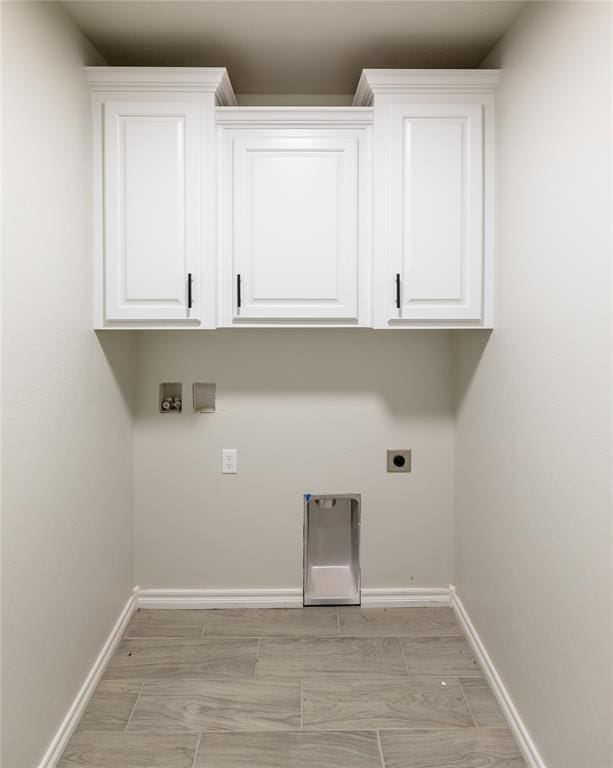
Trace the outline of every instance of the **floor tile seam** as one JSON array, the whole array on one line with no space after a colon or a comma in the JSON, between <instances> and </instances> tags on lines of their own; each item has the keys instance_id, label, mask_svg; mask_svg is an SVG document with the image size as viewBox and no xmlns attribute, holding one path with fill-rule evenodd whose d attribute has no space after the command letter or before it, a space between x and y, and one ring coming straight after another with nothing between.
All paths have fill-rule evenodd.
<instances>
[{"instance_id":1,"label":"floor tile seam","mask_svg":"<svg viewBox=\"0 0 613 768\"><path fill-rule=\"evenodd\" d=\"M197 759L198 759L198 755L202 738L202 731L199 731L198 734L196 745L193 758L192 761L192 768L195 768Z\"/></svg>"},{"instance_id":2,"label":"floor tile seam","mask_svg":"<svg viewBox=\"0 0 613 768\"><path fill-rule=\"evenodd\" d=\"M400 638L398 638L398 643L400 650L401 655L403 660L407 675L410 679L411 673L403 646Z\"/></svg>"},{"instance_id":3,"label":"floor tile seam","mask_svg":"<svg viewBox=\"0 0 613 768\"><path fill-rule=\"evenodd\" d=\"M138 678L137 685L166 683L170 685L175 684L185 683L190 681L206 683L217 682L226 682L230 683L251 682L255 677L251 674L242 674L214 673L211 675L202 675L197 672L191 674L179 675L175 677L156 677ZM118 682L135 681L134 677L115 678L112 682ZM258 679L282 682L286 678L258 678ZM162 669L165 665L160 665Z\"/></svg>"},{"instance_id":4,"label":"floor tile seam","mask_svg":"<svg viewBox=\"0 0 613 768\"><path fill-rule=\"evenodd\" d=\"M471 725L432 725L424 724L409 726L411 725L386 726L384 727L371 725L367 726L363 725L354 725L346 727L335 726L330 728L319 726L311 726L307 725L303 725L303 731L308 732L319 732L323 733L336 732L362 732L366 731L371 732L379 731L386 732L421 731L435 732L452 730L471 733L478 730L492 730L485 728L477 728ZM505 731L509 729L500 728L496 730Z\"/></svg>"},{"instance_id":5,"label":"floor tile seam","mask_svg":"<svg viewBox=\"0 0 613 768\"><path fill-rule=\"evenodd\" d=\"M260 649L261 645L261 638L258 638L255 661L253 671L253 680L255 681L257 678L257 668L259 660Z\"/></svg>"},{"instance_id":6,"label":"floor tile seam","mask_svg":"<svg viewBox=\"0 0 613 768\"><path fill-rule=\"evenodd\" d=\"M207 634L205 629L205 633L200 635L159 635L153 636L149 635L124 637L122 641L149 641L153 642L166 641L184 641L189 640L196 642L203 640L249 640L258 639L271 640L284 639L297 640L344 639L345 637L336 633L328 634L273 634L261 635L251 634L247 635L235 634L226 635L224 634ZM372 636L356 636L349 639L372 639Z\"/></svg>"},{"instance_id":7,"label":"floor tile seam","mask_svg":"<svg viewBox=\"0 0 613 768\"><path fill-rule=\"evenodd\" d=\"M489 731L494 731L504 733L511 733L510 728L499 726L494 727L484 726L478 726L476 727L468 726L448 725L446 726L419 726L388 728L386 727L375 729L382 733L405 731L411 733L422 731L454 731L466 733L471 733L474 731L482 732ZM319 730L325 731L324 728Z\"/></svg>"},{"instance_id":8,"label":"floor tile seam","mask_svg":"<svg viewBox=\"0 0 613 768\"><path fill-rule=\"evenodd\" d=\"M465 639L463 635L428 635L392 634L383 631L379 633L357 634L327 635L316 635L312 634L296 635L264 635L260 638L268 640L283 639L294 639L299 640L310 639L314 640L325 639L374 640L398 640L417 641L421 640L428 641L436 640ZM206 637L219 637L210 635ZM231 637L244 637L236 635Z\"/></svg>"},{"instance_id":9,"label":"floor tile seam","mask_svg":"<svg viewBox=\"0 0 613 768\"><path fill-rule=\"evenodd\" d=\"M344 629L341 624L341 633L340 637L345 638L362 639L386 638L391 639L395 638L410 641L448 639L464 639L464 637L456 634L450 635L433 634L413 633L405 631L399 632L387 632L365 631L360 633L356 630L352 630L353 634L347 634L348 630Z\"/></svg>"},{"instance_id":10,"label":"floor tile seam","mask_svg":"<svg viewBox=\"0 0 613 768\"><path fill-rule=\"evenodd\" d=\"M417 684L417 678L423 678L434 681L440 678L448 678L458 679L457 672L448 673L444 671L430 672L410 671L406 674L406 666L400 671L384 671L378 670L371 672L342 670L338 671L328 670L298 670L294 673L283 674L255 669L255 674L233 674L220 672L209 675L199 673L197 669L189 673L178 675L174 677L147 677L141 681L147 684L162 684L175 685L191 681L195 683L220 683L237 684L256 681L264 683L277 684L290 684L301 679L310 682L315 682L332 679L345 680L353 682L374 683L379 679L396 679L400 683L409 683ZM134 676L112 680L119 682L134 680ZM475 676L475 681L483 678Z\"/></svg>"},{"instance_id":11,"label":"floor tile seam","mask_svg":"<svg viewBox=\"0 0 613 768\"><path fill-rule=\"evenodd\" d=\"M378 671L365 673L361 671L335 671L327 670L317 671L299 670L291 674L281 674L265 671L258 671L254 679L264 682L289 682L301 679L309 683L316 683L329 680L341 682L345 680L352 683L361 682L365 684L374 684L382 682L416 683L415 677L427 677L435 680L446 675L437 673L426 675L412 673L407 675L404 667L398 671Z\"/></svg>"},{"instance_id":12,"label":"floor tile seam","mask_svg":"<svg viewBox=\"0 0 613 768\"><path fill-rule=\"evenodd\" d=\"M512 734L509 729L499 728L476 728L468 726L439 726L435 727L427 726L405 726L393 728L377 728L371 727L331 728L331 729L307 727L303 729L297 728L240 730L220 729L182 730L162 731L151 729L144 729L134 730L127 733L114 731L101 731L83 732L76 734L75 739L89 739L100 736L115 736L128 738L132 736L155 736L162 739L198 735L225 735L229 737L240 735L266 734L280 736L284 734L300 735L313 734L335 734L339 735L352 734L362 735L366 733L374 734L378 731L384 734L393 734L404 733L409 734L426 733L430 734L456 732L471 734L495 733L495 735Z\"/></svg>"},{"instance_id":13,"label":"floor tile seam","mask_svg":"<svg viewBox=\"0 0 613 768\"><path fill-rule=\"evenodd\" d=\"M158 641L163 640L192 640L196 641L209 636L204 636L201 634L181 635L163 635L165 634L157 635L135 635L125 636L121 639L128 641L137 640L141 641L144 640Z\"/></svg>"},{"instance_id":14,"label":"floor tile seam","mask_svg":"<svg viewBox=\"0 0 613 768\"><path fill-rule=\"evenodd\" d=\"M134 714L142 693L146 681L142 681L139 688L134 704L132 708L124 729L122 733L128 733L128 728Z\"/></svg>"},{"instance_id":15,"label":"floor tile seam","mask_svg":"<svg viewBox=\"0 0 613 768\"><path fill-rule=\"evenodd\" d=\"M347 733L382 732L408 732L425 731L429 732L448 731L456 731L469 733L491 731L498 731L502 733L511 733L510 729L501 727L496 728L453 725L422 725L387 726L383 727L358 725L354 725L346 727L337 726L329 728L308 725L301 727L296 726L276 728L269 727L263 728L210 728L206 727L196 729L182 728L159 730L159 726L142 727L128 731L85 731L79 734L80 737L89 737L105 735L113 735L123 737L143 735L156 735L162 737L174 737L183 735L204 734L224 734L228 735L264 733L274 734L295 733L336 733L343 734Z\"/></svg>"},{"instance_id":16,"label":"floor tile seam","mask_svg":"<svg viewBox=\"0 0 613 768\"><path fill-rule=\"evenodd\" d=\"M474 714L463 686L459 677L458 676L458 681L461 692L471 717L474 723L474 727L477 728L478 726L476 718Z\"/></svg>"},{"instance_id":17,"label":"floor tile seam","mask_svg":"<svg viewBox=\"0 0 613 768\"><path fill-rule=\"evenodd\" d=\"M330 634L315 634L311 633L305 634L269 634L265 635L247 634L207 634L204 628L202 634L194 635L138 635L124 636L121 641L167 641L190 640L194 641L203 640L244 640L255 639L274 640L279 639L302 640L337 639L360 640L387 639L393 639L413 641L424 640L466 639L463 635L450 635L396 634L384 633L342 634L342 628L339 628L338 633Z\"/></svg>"},{"instance_id":18,"label":"floor tile seam","mask_svg":"<svg viewBox=\"0 0 613 768\"><path fill-rule=\"evenodd\" d=\"M272 734L312 732L325 733L379 732L384 733L391 732L395 733L402 732L412 733L424 731L430 732L449 731L468 733L477 732L481 733L490 732L513 734L509 727L497 726L426 725L403 725L394 727L358 726L326 728L319 726L306 726L302 728L295 726L279 728L223 728L217 729L203 728L193 729L183 728L169 729L160 731L158 726L146 727L140 727L127 732L118 730L87 730L74 734L78 738L90 738L98 736L108 736L127 737L147 734L172 737L187 735L211 733L218 733L230 735L239 734L268 733Z\"/></svg>"},{"instance_id":19,"label":"floor tile seam","mask_svg":"<svg viewBox=\"0 0 613 768\"><path fill-rule=\"evenodd\" d=\"M445 641L459 639L466 641L465 635L460 632L453 634L437 634L427 635L419 634L421 635L399 634L394 636L404 640L417 641L422 640L426 641L431 640L440 640Z\"/></svg>"},{"instance_id":20,"label":"floor tile seam","mask_svg":"<svg viewBox=\"0 0 613 768\"><path fill-rule=\"evenodd\" d=\"M339 634L316 634L310 633L308 634L270 634L260 635L259 638L263 640L274 640L279 639L302 640L339 639ZM246 638L250 638L255 636L232 635L228 636L216 635L206 635L206 638L212 638L222 637L230 639L235 638L239 639Z\"/></svg>"},{"instance_id":21,"label":"floor tile seam","mask_svg":"<svg viewBox=\"0 0 613 768\"><path fill-rule=\"evenodd\" d=\"M225 686L229 687L246 686L252 687L254 683L262 688L267 687L291 690L296 690L302 677L297 675L293 678L256 678L252 676L236 677L231 676L210 678L204 677L186 677L173 680L169 679L163 680L146 680L145 684L155 684L155 687L167 689L160 693L154 692L150 690L142 692L141 698L164 695L167 699L174 698L180 698L184 695L183 691L175 693L170 688L188 688L201 685L205 687Z\"/></svg>"},{"instance_id":22,"label":"floor tile seam","mask_svg":"<svg viewBox=\"0 0 613 768\"><path fill-rule=\"evenodd\" d=\"M160 730L158 725L133 728L127 732L123 730L83 730L75 733L75 737L91 739L97 737L124 737L128 738L134 736L155 735L161 738L184 736L198 734L214 733L231 735L238 734L268 733L272 734L293 733L302 733L303 729L297 726L278 728L242 728L238 729L230 728L176 728ZM364 728L338 729L308 728L308 732L318 732L327 733L332 732L347 733L355 730L361 732L365 730L374 732L376 728ZM500 728L496 730L506 731ZM493 730L491 729L479 729L483 730Z\"/></svg>"},{"instance_id":23,"label":"floor tile seam","mask_svg":"<svg viewBox=\"0 0 613 768\"><path fill-rule=\"evenodd\" d=\"M385 768L385 762L383 750L380 733L380 729L377 729L376 733L377 735L377 741L378 745L379 757L381 764L382 768Z\"/></svg>"},{"instance_id":24,"label":"floor tile seam","mask_svg":"<svg viewBox=\"0 0 613 768\"><path fill-rule=\"evenodd\" d=\"M433 686L443 678L447 683L449 687L460 687L458 675L435 672L427 674L418 672L409 672L409 674L385 672L366 673L362 671L356 672L330 672L310 673L302 671L296 674L295 679L301 678L304 682L313 684L330 681L335 682L349 681L353 683L358 682L371 684L381 682L390 683L395 679L398 683L405 684L409 683L414 686L426 683ZM272 675L261 679L282 681L286 679L290 680L293 678L279 677Z\"/></svg>"},{"instance_id":25,"label":"floor tile seam","mask_svg":"<svg viewBox=\"0 0 613 768\"><path fill-rule=\"evenodd\" d=\"M174 635L138 636L124 637L123 641L132 641L136 640L141 641L168 641L189 640L193 641L206 640L249 640L258 639L260 636L256 634L242 635L235 634L231 635L217 634L206 634L202 635Z\"/></svg>"}]
</instances>

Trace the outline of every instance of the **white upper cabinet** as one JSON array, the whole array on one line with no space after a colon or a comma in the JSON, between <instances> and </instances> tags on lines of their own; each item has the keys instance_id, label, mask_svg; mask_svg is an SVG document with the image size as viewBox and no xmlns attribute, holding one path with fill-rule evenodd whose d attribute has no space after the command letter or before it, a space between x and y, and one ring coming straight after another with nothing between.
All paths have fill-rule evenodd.
<instances>
[{"instance_id":1,"label":"white upper cabinet","mask_svg":"<svg viewBox=\"0 0 613 768\"><path fill-rule=\"evenodd\" d=\"M216 312L215 232L216 208L216 157L214 116L216 103L235 103L225 70L195 69L122 68L92 67L86 70L94 96L95 151L94 158L96 244L96 327L214 327Z\"/></svg>"},{"instance_id":2,"label":"white upper cabinet","mask_svg":"<svg viewBox=\"0 0 613 768\"><path fill-rule=\"evenodd\" d=\"M371 110L289 109L254 110L240 109L218 109L221 155L221 192L220 271L222 275L223 308L219 324L370 324L370 311L368 190L370 163L369 127L372 117Z\"/></svg>"},{"instance_id":3,"label":"white upper cabinet","mask_svg":"<svg viewBox=\"0 0 613 768\"><path fill-rule=\"evenodd\" d=\"M104 167L105 319L110 320L171 320L198 319L199 302L194 300L194 283L200 281L200 213L201 209L200 170L200 107L194 103L108 102L104 106Z\"/></svg>"},{"instance_id":4,"label":"white upper cabinet","mask_svg":"<svg viewBox=\"0 0 613 768\"><path fill-rule=\"evenodd\" d=\"M414 328L490 328L493 324L494 97L499 74L496 70L363 70L352 107L238 107L224 69L87 67L87 76L93 95L94 135L95 328L335 327Z\"/></svg>"},{"instance_id":5,"label":"white upper cabinet","mask_svg":"<svg viewBox=\"0 0 613 768\"><path fill-rule=\"evenodd\" d=\"M364 70L355 101L375 105L374 184L374 298L376 327L489 327L492 322L492 262L493 94L499 73L485 70L464 71Z\"/></svg>"},{"instance_id":6,"label":"white upper cabinet","mask_svg":"<svg viewBox=\"0 0 613 768\"><path fill-rule=\"evenodd\" d=\"M392 271L397 277L397 317L404 319L433 320L477 320L481 319L483 250L482 223L483 195L482 170L481 105L395 105L390 109L391 127L391 251Z\"/></svg>"}]
</instances>

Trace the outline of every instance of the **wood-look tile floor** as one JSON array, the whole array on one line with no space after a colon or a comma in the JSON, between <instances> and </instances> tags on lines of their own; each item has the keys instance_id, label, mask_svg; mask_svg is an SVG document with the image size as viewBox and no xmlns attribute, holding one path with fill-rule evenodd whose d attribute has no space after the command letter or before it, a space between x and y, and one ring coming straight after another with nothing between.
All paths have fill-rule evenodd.
<instances>
[{"instance_id":1,"label":"wood-look tile floor","mask_svg":"<svg viewBox=\"0 0 613 768\"><path fill-rule=\"evenodd\" d=\"M139 610L134 616L60 761L60 768L525 768L525 764L480 668L449 608L342 608L214 610Z\"/></svg>"}]
</instances>

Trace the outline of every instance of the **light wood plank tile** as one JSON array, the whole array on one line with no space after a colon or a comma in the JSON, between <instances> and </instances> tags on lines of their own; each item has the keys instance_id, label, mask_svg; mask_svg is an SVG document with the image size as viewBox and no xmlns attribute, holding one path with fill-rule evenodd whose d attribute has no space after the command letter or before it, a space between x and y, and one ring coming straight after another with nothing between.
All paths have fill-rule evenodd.
<instances>
[{"instance_id":1,"label":"light wood plank tile","mask_svg":"<svg viewBox=\"0 0 613 768\"><path fill-rule=\"evenodd\" d=\"M135 612L125 633L124 638L162 638L185 637L199 637L202 633L205 621L206 610L148 610L140 609Z\"/></svg>"},{"instance_id":2,"label":"light wood plank tile","mask_svg":"<svg viewBox=\"0 0 613 768\"><path fill-rule=\"evenodd\" d=\"M281 609L218 609L208 611L205 620L205 635L265 637L275 636L282 637L298 636L303 637L314 636L325 637L338 636L338 624L336 608L322 607L314 607L306 609L297 608Z\"/></svg>"},{"instance_id":3,"label":"light wood plank tile","mask_svg":"<svg viewBox=\"0 0 613 768\"><path fill-rule=\"evenodd\" d=\"M97 733L76 735L72 738L61 759L58 768L192 768L193 761L198 739L197 734L166 735L162 736L151 735Z\"/></svg>"},{"instance_id":4,"label":"light wood plank tile","mask_svg":"<svg viewBox=\"0 0 613 768\"><path fill-rule=\"evenodd\" d=\"M340 733L322 732L203 734L194 768L381 768L376 733L364 731L359 733L346 732Z\"/></svg>"},{"instance_id":5,"label":"light wood plank tile","mask_svg":"<svg viewBox=\"0 0 613 768\"><path fill-rule=\"evenodd\" d=\"M509 729L468 729L417 731L381 731L381 739L385 764L386 768L525 768L525 764Z\"/></svg>"},{"instance_id":6,"label":"light wood plank tile","mask_svg":"<svg viewBox=\"0 0 613 768\"><path fill-rule=\"evenodd\" d=\"M467 641L461 636L454 637L418 638L404 638L400 640L406 660L409 672L421 675L428 674L444 676L483 676L480 668Z\"/></svg>"},{"instance_id":7,"label":"light wood plank tile","mask_svg":"<svg viewBox=\"0 0 613 768\"><path fill-rule=\"evenodd\" d=\"M435 637L457 635L462 633L455 620L452 609L446 607L380 608L340 607L339 611L341 635L351 637L367 636L408 637Z\"/></svg>"},{"instance_id":8,"label":"light wood plank tile","mask_svg":"<svg viewBox=\"0 0 613 768\"><path fill-rule=\"evenodd\" d=\"M253 677L255 666L258 641L253 638L235 639L207 638L195 639L178 638L174 639L130 639L121 641L107 668L105 678L113 680L122 679L150 680L226 674L242 677Z\"/></svg>"},{"instance_id":9,"label":"light wood plank tile","mask_svg":"<svg viewBox=\"0 0 613 768\"><path fill-rule=\"evenodd\" d=\"M507 728L507 723L497 702L485 678L461 678L460 681L475 720L478 726L483 727L496 728L498 727Z\"/></svg>"},{"instance_id":10,"label":"light wood plank tile","mask_svg":"<svg viewBox=\"0 0 613 768\"><path fill-rule=\"evenodd\" d=\"M443 686L439 680L392 677L386 675L364 679L332 676L320 679L305 679L302 684L303 725L304 729L342 730L394 728L410 728L475 727L458 682L449 680Z\"/></svg>"},{"instance_id":11,"label":"light wood plank tile","mask_svg":"<svg viewBox=\"0 0 613 768\"><path fill-rule=\"evenodd\" d=\"M74 733L97 731L113 731L122 732L126 726L135 704L141 687L141 683L102 680L89 702Z\"/></svg>"},{"instance_id":12,"label":"light wood plank tile","mask_svg":"<svg viewBox=\"0 0 613 768\"><path fill-rule=\"evenodd\" d=\"M325 638L278 639L266 638L261 640L256 671L256 677L300 678L314 675L327 675L331 673L349 673L364 676L375 674L388 674L407 675L398 640L394 638Z\"/></svg>"},{"instance_id":13,"label":"light wood plank tile","mask_svg":"<svg viewBox=\"0 0 613 768\"><path fill-rule=\"evenodd\" d=\"M222 730L284 730L300 727L300 682L259 681L227 679L222 681L213 679L170 683L146 683L130 721L128 731L150 730L156 732L167 730L174 731L185 729L197 731Z\"/></svg>"}]
</instances>

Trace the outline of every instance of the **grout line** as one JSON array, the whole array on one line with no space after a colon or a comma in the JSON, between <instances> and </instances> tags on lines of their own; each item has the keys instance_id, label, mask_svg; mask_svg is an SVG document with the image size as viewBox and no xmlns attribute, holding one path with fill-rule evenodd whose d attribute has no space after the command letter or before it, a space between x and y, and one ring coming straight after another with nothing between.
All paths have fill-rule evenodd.
<instances>
[{"instance_id":1,"label":"grout line","mask_svg":"<svg viewBox=\"0 0 613 768\"><path fill-rule=\"evenodd\" d=\"M460 678L458 676L457 680L465 702L472 719L476 728L478 725L475 717L467 697L461 682Z\"/></svg>"},{"instance_id":2,"label":"grout line","mask_svg":"<svg viewBox=\"0 0 613 768\"><path fill-rule=\"evenodd\" d=\"M207 634L204 636L208 639L242 640L247 639L286 640L308 640L331 639L338 639L338 629L336 633L326 634L298 634L294 633L288 634L277 633L264 635L260 638L254 635L242 635L236 634L232 635L212 634ZM368 639L368 636L360 635L352 636L357 639L364 638ZM179 639L190 639L188 638L176 638ZM200 639L192 637L191 639Z\"/></svg>"},{"instance_id":3,"label":"grout line","mask_svg":"<svg viewBox=\"0 0 613 768\"><path fill-rule=\"evenodd\" d=\"M164 641L187 640L191 640L195 641L202 638L202 634L194 635L195 634L187 635L163 635L137 635L125 636L121 639L124 641L137 641L141 642L146 641Z\"/></svg>"},{"instance_id":4,"label":"grout line","mask_svg":"<svg viewBox=\"0 0 613 768\"><path fill-rule=\"evenodd\" d=\"M257 670L257 665L259 660L260 646L261 642L261 638L258 638L258 640L256 652L256 659L255 663L254 668L253 678L256 679L257 675L256 676Z\"/></svg>"},{"instance_id":5,"label":"grout line","mask_svg":"<svg viewBox=\"0 0 613 768\"><path fill-rule=\"evenodd\" d=\"M338 628L338 634L340 638L342 636L340 618L340 612L338 607L337 605L336 609Z\"/></svg>"},{"instance_id":6,"label":"grout line","mask_svg":"<svg viewBox=\"0 0 613 768\"><path fill-rule=\"evenodd\" d=\"M401 638L397 638L400 647L402 658L404 662L405 668L409 677L411 677L411 673L409 667L403 647L401 640Z\"/></svg>"},{"instance_id":7,"label":"grout line","mask_svg":"<svg viewBox=\"0 0 613 768\"><path fill-rule=\"evenodd\" d=\"M204 634L194 635L155 635L122 637L122 640L129 641L148 641L155 642L164 641L189 640L196 641L200 639L223 640L234 640L259 639L254 634L213 634L207 633L205 628ZM339 639L338 628L337 632L332 634L275 634L265 635L262 639L294 639L298 640ZM389 635L361 634L351 634L353 635L342 636L352 639L360 639L389 638ZM408 635L401 635L410 639L412 638Z\"/></svg>"},{"instance_id":8,"label":"grout line","mask_svg":"<svg viewBox=\"0 0 613 768\"><path fill-rule=\"evenodd\" d=\"M380 730L378 728L376 732L377 733L377 737L379 754L382 767L383 768L385 768L385 762L380 734Z\"/></svg>"},{"instance_id":9,"label":"grout line","mask_svg":"<svg viewBox=\"0 0 613 768\"><path fill-rule=\"evenodd\" d=\"M245 727L235 730L222 727L208 727L199 732L178 727L163 731L163 736L183 736L195 734L222 734L229 737L239 733L250 734L262 734L267 733L279 736L286 733L323 734L345 734L355 732L373 734L378 730L370 726L358 726L347 729L342 727L331 729L323 727L305 727L301 730L298 726L280 729L269 727L265 728ZM475 728L471 726L439 726L413 727L404 725L380 728L387 733L404 733L417 731L434 736L438 734L442 735L450 730L460 731L466 733L490 731L495 731L509 734L509 728L501 725L495 726L479 726ZM126 735L148 736L160 733L154 729L148 727L132 731ZM100 736L104 732L96 731L85 731L80 735L90 737ZM125 735L122 731L108 731L105 733Z\"/></svg>"},{"instance_id":10,"label":"grout line","mask_svg":"<svg viewBox=\"0 0 613 768\"><path fill-rule=\"evenodd\" d=\"M202 732L199 732L198 735L196 746L192 763L192 768L196 765L196 761L197 759L202 737Z\"/></svg>"},{"instance_id":11,"label":"grout line","mask_svg":"<svg viewBox=\"0 0 613 768\"><path fill-rule=\"evenodd\" d=\"M136 699L129 716L124 729L124 733L127 733L128 727L136 709L138 703L140 699L145 683L144 680L140 685L138 693Z\"/></svg>"},{"instance_id":12,"label":"grout line","mask_svg":"<svg viewBox=\"0 0 613 768\"><path fill-rule=\"evenodd\" d=\"M300 679L300 728L302 731L303 727L303 681L304 680Z\"/></svg>"}]
</instances>

